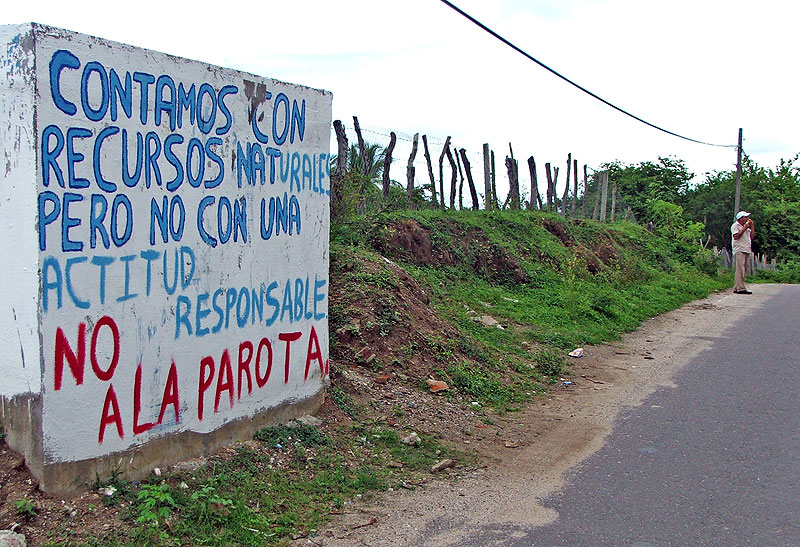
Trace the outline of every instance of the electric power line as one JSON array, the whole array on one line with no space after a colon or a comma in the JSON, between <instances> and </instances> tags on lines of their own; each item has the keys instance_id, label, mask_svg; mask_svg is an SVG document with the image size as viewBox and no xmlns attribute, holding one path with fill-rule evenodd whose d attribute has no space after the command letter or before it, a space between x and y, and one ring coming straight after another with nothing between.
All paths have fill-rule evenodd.
<instances>
[{"instance_id":1,"label":"electric power line","mask_svg":"<svg viewBox=\"0 0 800 547\"><path fill-rule=\"evenodd\" d=\"M611 103L573 81L546 65L488 27L447 0L440 0L446 5L476 25L502 42L538 65L580 90L610 107L632 118L653 128L668 134L682 139L700 144L717 147L736 148L736 145L715 144L686 137L658 126L643 119Z\"/></svg>"}]
</instances>

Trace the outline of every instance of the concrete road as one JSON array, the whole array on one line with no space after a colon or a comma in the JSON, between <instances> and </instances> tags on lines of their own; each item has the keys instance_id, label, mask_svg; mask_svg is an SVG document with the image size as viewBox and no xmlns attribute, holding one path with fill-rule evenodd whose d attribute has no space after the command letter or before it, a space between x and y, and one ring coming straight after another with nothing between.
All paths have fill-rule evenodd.
<instances>
[{"instance_id":1,"label":"concrete road","mask_svg":"<svg viewBox=\"0 0 800 547\"><path fill-rule=\"evenodd\" d=\"M542 503L558 512L559 518L552 524L526 531L525 538L510 532L508 545L543 546L800 546L800 286L787 286L735 324L673 378L677 387L659 389L640 406L623 412L605 446L569 473L564 489ZM498 542L504 530L485 530L485 541ZM749 298L745 294L730 298Z\"/></svg>"}]
</instances>

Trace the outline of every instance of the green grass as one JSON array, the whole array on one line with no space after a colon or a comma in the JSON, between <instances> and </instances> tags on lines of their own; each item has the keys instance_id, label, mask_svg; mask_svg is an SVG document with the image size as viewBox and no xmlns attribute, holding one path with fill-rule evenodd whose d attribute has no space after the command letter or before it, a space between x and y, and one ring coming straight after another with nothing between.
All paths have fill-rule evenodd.
<instances>
[{"instance_id":1,"label":"green grass","mask_svg":"<svg viewBox=\"0 0 800 547\"><path fill-rule=\"evenodd\" d=\"M312 426L276 426L259 430L254 437L263 443L257 448L240 446L231 457L214 460L191 475L174 475L142 484L138 489L127 486L116 495L118 501L132 506L134 510L123 517L134 527L132 535L97 539L100 545L234 545L251 546L281 544L289 535L310 533L358 496L366 496L402 485L410 473L424 472L441 457L454 457L469 463L470 458L441 445L431 436L419 433L421 444L409 446L399 442L404 432L393 429L355 424L349 436L334 441Z\"/></svg>"},{"instance_id":2,"label":"green grass","mask_svg":"<svg viewBox=\"0 0 800 547\"><path fill-rule=\"evenodd\" d=\"M433 304L462 331L461 347L466 347L477 362L468 364L450 364L445 371L453 385L469 396L498 410L511 409L554 377L566 372L565 354L576 347L615 340L624 333L636 329L644 320L725 287L730 283L726 275L710 275L697 266L707 267L707 257L699 255L693 247L660 240L640 227L624 222L602 225L587 220L574 224L554 215L498 213L448 212L427 212L399 213L384 218L385 224L413 217L424 227L437 231L436 239L443 245L457 246L458 237L474 229L483 229L488 240L508 250L530 277L528 284L493 282L470 268L468 259L462 266L433 267L402 264L410 273L424 284L431 295ZM616 259L596 274L590 273L580 253L599 245L613 249ZM560 223L571 242L568 247L543 227L543 222ZM491 315L507 328L487 327L473 320L476 315Z\"/></svg>"}]
</instances>

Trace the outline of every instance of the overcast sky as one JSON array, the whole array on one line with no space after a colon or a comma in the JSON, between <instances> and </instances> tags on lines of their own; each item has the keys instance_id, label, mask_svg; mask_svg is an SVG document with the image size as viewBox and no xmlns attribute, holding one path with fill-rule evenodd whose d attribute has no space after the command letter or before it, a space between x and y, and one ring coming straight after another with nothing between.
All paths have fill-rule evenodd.
<instances>
[{"instance_id":1,"label":"overcast sky","mask_svg":"<svg viewBox=\"0 0 800 547\"><path fill-rule=\"evenodd\" d=\"M194 3L141 0L132 3L40 1L6 2L0 14L2 24L34 21L333 92L333 115L352 128L352 116L357 114L367 140L387 145L389 130L406 139L416 132L428 134L435 162L446 136L469 151L477 179L482 180L480 150L485 141L495 150L499 175L510 143L520 161L523 187L530 185L524 160L533 154L539 167L540 186L545 161L561 167L563 173L568 153L591 168L612 160L634 163L671 155L685 160L690 170L703 180L705 172L735 168L736 149L704 146L661 133L606 106L567 84L484 32L438 0L309 0L207 3ZM654 124L696 140L735 145L739 126L744 129L744 149L757 163L769 167L800 152L797 73L799 3L787 1L691 0L652 1L632 0L455 0L454 3L542 62L605 99ZM400 140L391 177L404 183L410 143ZM427 183L425 163L417 163L417 177Z\"/></svg>"}]
</instances>

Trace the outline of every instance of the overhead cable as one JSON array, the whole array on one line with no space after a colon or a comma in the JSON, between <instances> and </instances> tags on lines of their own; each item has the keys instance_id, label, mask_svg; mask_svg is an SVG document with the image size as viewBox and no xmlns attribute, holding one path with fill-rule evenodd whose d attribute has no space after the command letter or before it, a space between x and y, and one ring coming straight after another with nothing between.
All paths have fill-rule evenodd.
<instances>
[{"instance_id":1,"label":"overhead cable","mask_svg":"<svg viewBox=\"0 0 800 547\"><path fill-rule=\"evenodd\" d=\"M719 147L734 148L738 145L716 144L694 139L681 135L658 126L643 119L613 104L566 77L535 58L511 42L494 31L447 0L440 0L445 4L476 25L502 42L538 65L580 90L610 107L648 126L673 136L692 142L705 145Z\"/></svg>"}]
</instances>

